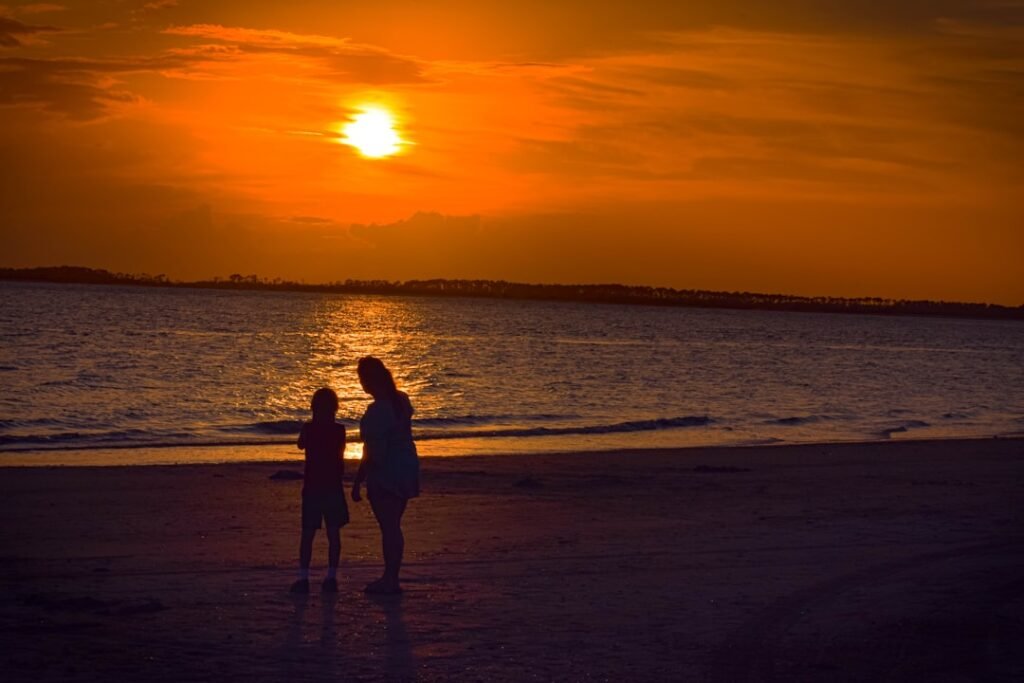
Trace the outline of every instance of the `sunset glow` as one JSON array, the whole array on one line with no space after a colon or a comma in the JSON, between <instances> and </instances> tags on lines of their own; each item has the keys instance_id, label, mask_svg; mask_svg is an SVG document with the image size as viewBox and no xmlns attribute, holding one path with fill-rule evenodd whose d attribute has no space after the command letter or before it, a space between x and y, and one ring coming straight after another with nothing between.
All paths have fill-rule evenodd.
<instances>
[{"instance_id":1,"label":"sunset glow","mask_svg":"<svg viewBox=\"0 0 1024 683\"><path fill-rule=\"evenodd\" d=\"M245 273L302 280L476 278L555 283L619 283L733 291L985 301L1023 303L1024 203L1024 95L1017 86L1024 64L1024 17L1015 3L862 3L655 2L565 3L418 3L396 0L368 5L316 0L291 3L129 2L2 3L0 11L0 147L10 160L0 191L0 266L75 264L189 279Z\"/></svg>"}]
</instances>

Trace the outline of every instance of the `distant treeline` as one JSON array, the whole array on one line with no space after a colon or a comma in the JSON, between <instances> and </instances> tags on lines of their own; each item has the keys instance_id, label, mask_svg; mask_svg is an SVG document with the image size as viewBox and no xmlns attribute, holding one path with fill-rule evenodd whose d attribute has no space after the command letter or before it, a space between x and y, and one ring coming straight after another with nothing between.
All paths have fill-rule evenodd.
<instances>
[{"instance_id":1,"label":"distant treeline","mask_svg":"<svg viewBox=\"0 0 1024 683\"><path fill-rule=\"evenodd\" d=\"M712 308L848 313L883 315L926 315L1024 320L1024 306L1012 307L990 304L874 298L808 297L779 294L693 290L611 284L582 285L529 284L487 280L413 280L404 282L381 280L349 280L320 284L308 284L278 279L269 280L253 275L232 274L226 278L188 282L173 281L162 275L112 273L105 270L71 266L15 269L0 267L0 280L186 288L315 292L361 294L538 300Z\"/></svg>"}]
</instances>

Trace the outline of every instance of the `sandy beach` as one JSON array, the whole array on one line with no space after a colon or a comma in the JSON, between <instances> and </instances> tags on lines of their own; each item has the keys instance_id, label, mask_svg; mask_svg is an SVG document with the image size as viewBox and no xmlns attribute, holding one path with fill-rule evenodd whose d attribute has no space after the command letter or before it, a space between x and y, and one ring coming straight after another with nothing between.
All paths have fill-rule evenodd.
<instances>
[{"instance_id":1,"label":"sandy beach","mask_svg":"<svg viewBox=\"0 0 1024 683\"><path fill-rule=\"evenodd\" d=\"M380 571L377 531L367 504L352 505L353 521L343 532L342 588L335 598L318 593L327 548L321 535L315 545L313 594L303 599L287 594L296 562L300 481L270 478L279 469L300 470L299 463L87 468L7 468L0 477L4 508L0 553L2 670L6 681L131 680L390 680L1019 681L1024 672L1024 440L993 439L423 459L423 496L412 503L405 522L407 542L404 596L370 599L359 590Z\"/></svg>"}]
</instances>

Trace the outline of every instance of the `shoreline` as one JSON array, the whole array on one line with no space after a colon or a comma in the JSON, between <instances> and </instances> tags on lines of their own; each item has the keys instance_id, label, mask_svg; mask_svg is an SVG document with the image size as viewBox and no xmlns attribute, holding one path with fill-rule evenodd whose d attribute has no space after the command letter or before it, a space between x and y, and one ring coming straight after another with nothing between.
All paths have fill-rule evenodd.
<instances>
[{"instance_id":1,"label":"shoreline","mask_svg":"<svg viewBox=\"0 0 1024 683\"><path fill-rule=\"evenodd\" d=\"M182 467L224 465L276 465L301 464L303 460L293 441L288 442L225 444L165 444L144 446L128 445L110 447L58 448L34 450L0 450L0 469L9 468L26 469L87 468ZM715 454L741 453L759 449L811 449L825 447L898 447L902 444L926 444L969 445L986 442L1017 442L1024 448L1024 432L986 436L923 437L907 437L870 440L843 440L792 442L783 441L769 442L706 444L648 447L620 447L568 450L543 450L473 453L457 455L420 454L420 460L463 460L479 458L580 457L618 455L661 455L675 457L686 457L700 454L705 451ZM230 452L253 448L265 449L287 449L289 453L295 453L295 457L260 457L254 458L234 457L222 459L200 458L196 460L146 461L132 463L120 462L115 458L83 462L51 462L57 457L79 453L94 454L140 451L154 451L158 453L166 451ZM349 455L347 448L345 461L353 463L361 458ZM48 462L29 462L30 459L44 459Z\"/></svg>"},{"instance_id":2,"label":"shoreline","mask_svg":"<svg viewBox=\"0 0 1024 683\"><path fill-rule=\"evenodd\" d=\"M299 470L301 460L167 466L9 468L0 479L5 506L0 573L0 664L15 681L139 680L592 680L802 681L947 680L951 671L964 680L1016 680L1024 667L1024 521L1019 482L1024 481L1024 439L972 439L614 451L610 452L423 458L423 496L411 502L403 525L406 537L405 593L399 598L367 598L360 589L380 572L379 533L366 503L350 504L352 521L342 532L341 593L319 593L326 549L322 534L314 542L312 595L298 600L286 593L294 574L301 481L269 478L279 468Z\"/></svg>"}]
</instances>

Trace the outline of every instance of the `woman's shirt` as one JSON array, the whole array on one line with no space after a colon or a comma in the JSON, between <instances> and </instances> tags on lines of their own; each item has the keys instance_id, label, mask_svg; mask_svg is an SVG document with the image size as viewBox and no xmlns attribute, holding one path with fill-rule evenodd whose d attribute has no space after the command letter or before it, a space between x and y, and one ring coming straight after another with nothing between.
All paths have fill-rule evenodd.
<instances>
[{"instance_id":1,"label":"woman's shirt","mask_svg":"<svg viewBox=\"0 0 1024 683\"><path fill-rule=\"evenodd\" d=\"M398 392L395 400L400 401L401 415L396 415L393 400L378 398L368 407L360 422L360 434L364 444L364 458L369 453L365 468L368 485L378 487L401 498L411 498L419 495L419 463L411 428L412 407L406 394Z\"/></svg>"}]
</instances>

